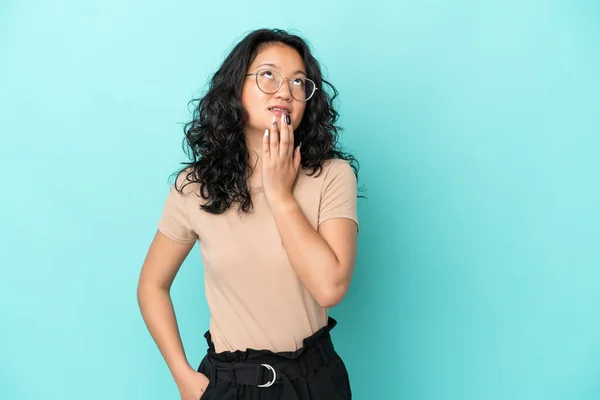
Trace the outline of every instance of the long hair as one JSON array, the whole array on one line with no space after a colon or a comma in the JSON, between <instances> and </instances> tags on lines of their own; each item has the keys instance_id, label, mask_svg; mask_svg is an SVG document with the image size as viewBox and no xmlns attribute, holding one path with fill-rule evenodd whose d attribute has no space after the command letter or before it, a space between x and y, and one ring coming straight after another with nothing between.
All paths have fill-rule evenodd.
<instances>
[{"instance_id":1,"label":"long hair","mask_svg":"<svg viewBox=\"0 0 600 400\"><path fill-rule=\"evenodd\" d=\"M199 194L205 201L200 207L206 211L216 214L224 213L234 202L238 204L243 212L248 212L252 206L251 194L246 179L251 175L253 167L249 165L249 155L244 133L248 115L241 101L241 93L247 70L264 46L275 43L282 43L297 50L304 62L308 75L319 89L307 103L301 124L295 129L295 136L302 137L301 156L302 168L310 169L310 176L320 171L324 161L334 158L348 160L358 180L358 162L355 157L339 149L338 138L341 128L335 125L339 115L332 102L339 95L335 87L323 78L318 61L313 56L306 42L301 38L279 29L259 29L248 34L233 49L210 80L208 89L203 97L192 99L190 103L198 101L198 105L194 108L192 120L185 124L183 146L190 159L177 173L177 177L184 172L187 176L183 184L175 187L180 193L189 183L199 184ZM329 85L332 95L323 90L323 84Z\"/></svg>"}]
</instances>

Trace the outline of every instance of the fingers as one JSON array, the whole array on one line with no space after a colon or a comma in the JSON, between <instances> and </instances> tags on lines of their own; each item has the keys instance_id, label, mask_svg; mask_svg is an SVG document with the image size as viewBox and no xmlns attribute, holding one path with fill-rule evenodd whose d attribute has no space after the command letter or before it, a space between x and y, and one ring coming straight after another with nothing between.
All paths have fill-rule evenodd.
<instances>
[{"instance_id":1,"label":"fingers","mask_svg":"<svg viewBox=\"0 0 600 400\"><path fill-rule=\"evenodd\" d=\"M263 154L269 158L267 159L274 159L275 157L279 157L283 159L293 158L294 154L294 135L291 123L288 126L288 115L282 114L281 118L273 117L273 122L271 126L265 130L263 138Z\"/></svg>"},{"instance_id":2,"label":"fingers","mask_svg":"<svg viewBox=\"0 0 600 400\"><path fill-rule=\"evenodd\" d=\"M279 152L280 156L285 159L293 157L293 130L291 124L291 120L290 116L286 114L282 114L280 121L280 141Z\"/></svg>"},{"instance_id":3,"label":"fingers","mask_svg":"<svg viewBox=\"0 0 600 400\"><path fill-rule=\"evenodd\" d=\"M270 146L269 150L271 154L272 159L279 155L279 144L280 138L279 140L280 133L277 124L277 118L278 117L274 116L270 130L269 137L269 142Z\"/></svg>"},{"instance_id":4,"label":"fingers","mask_svg":"<svg viewBox=\"0 0 600 400\"><path fill-rule=\"evenodd\" d=\"M270 132L268 128L264 131L262 146L263 154L263 158L266 160L270 160Z\"/></svg>"}]
</instances>

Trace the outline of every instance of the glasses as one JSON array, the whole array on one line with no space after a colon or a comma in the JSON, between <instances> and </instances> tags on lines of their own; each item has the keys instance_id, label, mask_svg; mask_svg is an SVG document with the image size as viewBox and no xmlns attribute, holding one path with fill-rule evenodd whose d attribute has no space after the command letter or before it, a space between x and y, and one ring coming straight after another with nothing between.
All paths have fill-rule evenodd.
<instances>
[{"instance_id":1,"label":"glasses","mask_svg":"<svg viewBox=\"0 0 600 400\"><path fill-rule=\"evenodd\" d=\"M284 78L281 74L276 71L265 69L261 69L256 72L247 74L246 76L256 76L256 84L261 91L268 94L274 94L280 89L283 83L284 79L288 80L290 92L293 98L299 101L308 101L314 94L317 89L314 81L307 78L298 77L293 79Z\"/></svg>"}]
</instances>

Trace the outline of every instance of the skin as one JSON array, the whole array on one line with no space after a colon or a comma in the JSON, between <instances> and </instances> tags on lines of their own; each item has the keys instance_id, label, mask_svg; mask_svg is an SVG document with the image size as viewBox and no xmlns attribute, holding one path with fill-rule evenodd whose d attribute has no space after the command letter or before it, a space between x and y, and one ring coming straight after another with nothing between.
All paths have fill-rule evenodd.
<instances>
[{"instance_id":1,"label":"skin","mask_svg":"<svg viewBox=\"0 0 600 400\"><path fill-rule=\"evenodd\" d=\"M306 107L306 102L298 101L292 97L288 85L285 81L281 88L275 94L267 94L258 89L254 76L250 76L245 79L242 89L241 101L249 116L245 134L250 152L250 164L260 167L262 159L262 141L265 129L271 129L273 121L273 115L267 108L274 105L284 105L290 109L292 128L299 126ZM281 44L273 44L265 48L259 53L254 61L248 68L248 73L253 73L262 68L268 68L276 71L290 79L297 77L306 77L303 60L295 49ZM254 170L251 186L262 186L261 171ZM301 70L305 73L294 73ZM275 66L264 66L270 64Z\"/></svg>"},{"instance_id":2,"label":"skin","mask_svg":"<svg viewBox=\"0 0 600 400\"><path fill-rule=\"evenodd\" d=\"M306 218L292 194L292 186L298 175L301 161L299 148L294 149L294 128L300 124L307 104L294 99L286 82L275 94L266 94L258 89L254 77L250 76L244 81L241 100L249 115L245 136L249 147L251 164L256 165L249 180L250 186L261 186L275 220L288 257L295 271L306 287L321 306L327 308L333 307L343 299L349 287L356 257L357 227L352 220L340 218L324 221L316 231ZM206 376L196 371L187 361L181 340L170 295L170 288L178 271L194 244L182 244L172 241L157 230L142 266L137 291L138 301L145 323L165 360L178 387L182 400L199 400L209 383ZM296 71L305 71L303 60L293 48L280 44L274 44L264 48L248 69L248 73L254 72L265 63L274 64L274 69L290 79L300 75ZM279 117L275 120L268 108L274 105L284 105L290 109L291 126Z\"/></svg>"}]
</instances>

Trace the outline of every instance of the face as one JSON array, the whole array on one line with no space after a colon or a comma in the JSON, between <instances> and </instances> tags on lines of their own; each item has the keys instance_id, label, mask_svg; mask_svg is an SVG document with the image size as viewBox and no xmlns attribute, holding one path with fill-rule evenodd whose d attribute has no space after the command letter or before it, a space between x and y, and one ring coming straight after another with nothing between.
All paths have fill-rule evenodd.
<instances>
[{"instance_id":1,"label":"face","mask_svg":"<svg viewBox=\"0 0 600 400\"><path fill-rule=\"evenodd\" d=\"M282 112L290 115L293 129L297 128L300 124L306 107L306 102L297 100L291 95L289 78L292 82L301 82L295 78L307 78L304 63L299 53L294 48L279 43L268 45L260 51L254 61L249 67L247 73L252 73L266 69L281 74L284 78L283 84L275 93L269 94L261 91L257 85L257 76L246 76L243 86L241 100L249 116L247 131L256 131L261 134L272 125L273 116L281 117ZM260 79L279 79L278 75L274 73L268 73Z\"/></svg>"}]
</instances>

